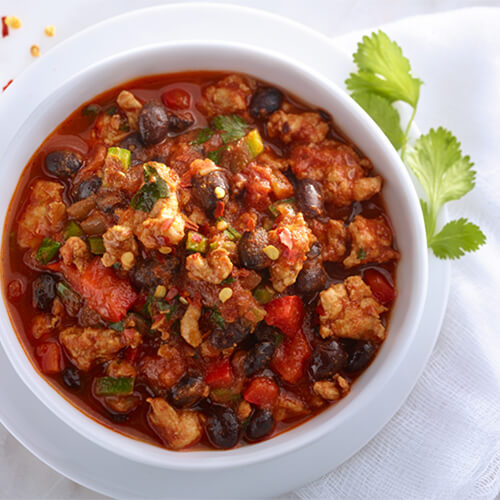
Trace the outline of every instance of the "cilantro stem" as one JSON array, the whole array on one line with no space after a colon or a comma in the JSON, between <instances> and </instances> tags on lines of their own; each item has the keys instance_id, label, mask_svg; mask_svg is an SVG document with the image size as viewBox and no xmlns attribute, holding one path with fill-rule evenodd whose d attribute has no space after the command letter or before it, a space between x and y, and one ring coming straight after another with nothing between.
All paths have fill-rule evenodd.
<instances>
[{"instance_id":1,"label":"cilantro stem","mask_svg":"<svg viewBox=\"0 0 500 500\"><path fill-rule=\"evenodd\" d=\"M401 157L403 158L404 153L407 145L408 143L408 137L411 127L412 124L416 114L418 101L414 108L413 109L412 113L405 129L404 134L404 139L403 144L401 150Z\"/></svg>"}]
</instances>

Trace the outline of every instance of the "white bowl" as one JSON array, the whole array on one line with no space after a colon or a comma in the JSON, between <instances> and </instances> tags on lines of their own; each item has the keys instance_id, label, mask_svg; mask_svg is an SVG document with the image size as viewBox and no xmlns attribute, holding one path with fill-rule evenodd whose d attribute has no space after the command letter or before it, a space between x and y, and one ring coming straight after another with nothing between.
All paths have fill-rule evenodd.
<instances>
[{"instance_id":1,"label":"white bowl","mask_svg":"<svg viewBox=\"0 0 500 500\"><path fill-rule=\"evenodd\" d=\"M337 125L372 161L377 172L384 177L383 195L392 221L402 257L398 266L397 279L399 294L393 308L387 338L375 360L353 386L347 397L300 426L264 442L227 451L206 451L174 452L127 437L96 422L76 408L39 374L28 358L12 328L4 302L0 303L0 339L9 358L22 380L52 412L86 438L113 452L139 462L172 469L205 470L238 467L275 458L304 446L335 430L343 421L361 413L375 398L384 406L384 388L403 358L414 336L422 313L427 284L427 255L425 233L419 202L409 176L398 155L382 132L358 105L336 86L317 73L283 56L247 45L201 41L160 44L144 47L114 56L83 70L58 88L43 102L33 104L32 113L16 134L0 161L0 217L4 219L11 198L19 179L19 173L42 142L72 111L101 92L128 80L145 75L193 70L220 70L246 73L284 88L314 106L320 107L331 113Z\"/></svg>"}]
</instances>

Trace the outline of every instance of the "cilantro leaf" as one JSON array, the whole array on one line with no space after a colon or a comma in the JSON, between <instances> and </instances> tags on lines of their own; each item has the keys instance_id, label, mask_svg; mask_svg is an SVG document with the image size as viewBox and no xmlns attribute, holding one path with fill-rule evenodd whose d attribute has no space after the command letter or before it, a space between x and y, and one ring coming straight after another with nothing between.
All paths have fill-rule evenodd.
<instances>
[{"instance_id":1,"label":"cilantro leaf","mask_svg":"<svg viewBox=\"0 0 500 500\"><path fill-rule=\"evenodd\" d=\"M234 114L226 116L224 115L217 116L213 118L213 124L216 129L222 131L221 136L222 139L225 144L229 142L243 138L246 134L246 130L251 127L239 116Z\"/></svg>"},{"instance_id":2,"label":"cilantro leaf","mask_svg":"<svg viewBox=\"0 0 500 500\"><path fill-rule=\"evenodd\" d=\"M433 236L430 242L430 245L435 255L442 259L456 259L462 256L467 252L475 251L486 242L486 237L477 225L473 224L463 217L459 219L451 221L446 224L439 233Z\"/></svg>"},{"instance_id":3,"label":"cilantro leaf","mask_svg":"<svg viewBox=\"0 0 500 500\"><path fill-rule=\"evenodd\" d=\"M208 127L199 130L195 138L191 141L190 145L200 145L207 141L212 137L214 133L212 129Z\"/></svg>"},{"instance_id":4,"label":"cilantro leaf","mask_svg":"<svg viewBox=\"0 0 500 500\"><path fill-rule=\"evenodd\" d=\"M420 87L423 82L411 75L411 68L408 59L403 56L401 48L384 33L380 31L376 33L372 33L371 37L364 36L362 41L358 45L358 49L354 56L354 61L359 69L357 74L352 73L346 81L347 88L353 91L370 91L385 97L391 102L398 101L404 101L416 108L419 98Z\"/></svg>"},{"instance_id":5,"label":"cilantro leaf","mask_svg":"<svg viewBox=\"0 0 500 500\"><path fill-rule=\"evenodd\" d=\"M413 148L404 154L404 159L406 163L413 172L423 187L429 199L431 206L435 206L438 210L446 202L459 199L471 190L475 184L475 172L472 168L473 164L468 156L462 156L460 144L452 133L441 127L436 130L431 129L428 134L420 136Z\"/></svg>"},{"instance_id":6,"label":"cilantro leaf","mask_svg":"<svg viewBox=\"0 0 500 500\"><path fill-rule=\"evenodd\" d=\"M167 182L159 175L155 167L149 164L144 164L144 184L134 196L131 201L132 208L146 212L150 212L156 202L160 199L169 196L170 192Z\"/></svg>"},{"instance_id":7,"label":"cilantro leaf","mask_svg":"<svg viewBox=\"0 0 500 500\"><path fill-rule=\"evenodd\" d=\"M396 150L399 150L403 145L405 138L400 123L400 117L398 112L392 105L388 99L372 92L364 91L360 92L354 92L351 96L370 116L374 120L391 142Z\"/></svg>"}]
</instances>

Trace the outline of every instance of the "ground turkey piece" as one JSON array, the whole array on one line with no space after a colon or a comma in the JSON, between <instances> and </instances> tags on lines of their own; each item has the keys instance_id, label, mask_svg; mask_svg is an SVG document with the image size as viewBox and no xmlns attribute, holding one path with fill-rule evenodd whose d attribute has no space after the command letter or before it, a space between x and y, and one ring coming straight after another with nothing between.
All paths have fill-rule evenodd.
<instances>
[{"instance_id":1,"label":"ground turkey piece","mask_svg":"<svg viewBox=\"0 0 500 500\"><path fill-rule=\"evenodd\" d=\"M272 263L270 269L270 275L273 286L277 291L281 292L294 283L303 266L306 256L315 240L315 238L305 221L301 213L295 213L289 205L282 205L282 218L275 229L269 232L269 239L271 244L280 250L280 257Z\"/></svg>"},{"instance_id":2,"label":"ground turkey piece","mask_svg":"<svg viewBox=\"0 0 500 500\"><path fill-rule=\"evenodd\" d=\"M399 258L399 253L392 248L392 233L390 228L383 217L378 217L374 219L367 219L358 214L349 225L348 230L352 239L351 253L343 262L345 267L348 268L364 263L382 263L390 260Z\"/></svg>"},{"instance_id":3,"label":"ground turkey piece","mask_svg":"<svg viewBox=\"0 0 500 500\"><path fill-rule=\"evenodd\" d=\"M92 136L96 139L103 141L106 145L111 146L117 144L129 134L129 129L128 124L120 114L109 115L106 113L100 113L96 121L94 129L92 131Z\"/></svg>"},{"instance_id":4,"label":"ground turkey piece","mask_svg":"<svg viewBox=\"0 0 500 500\"><path fill-rule=\"evenodd\" d=\"M71 356L78 368L84 371L88 371L93 365L109 360L120 350L125 346L137 347L142 341L139 333L135 330L130 329L123 332L118 332L112 329L84 328L73 326L67 328L60 332L59 339Z\"/></svg>"},{"instance_id":5,"label":"ground turkey piece","mask_svg":"<svg viewBox=\"0 0 500 500\"><path fill-rule=\"evenodd\" d=\"M169 190L167 197L159 199L154 205L147 218L140 224L134 228L134 232L142 244L149 249L158 249L167 246L172 246L176 245L184 238L185 222L184 217L180 211L177 195L177 191L180 181L177 173L163 164L154 162L148 164L155 168L159 176L167 183Z\"/></svg>"},{"instance_id":6,"label":"ground turkey piece","mask_svg":"<svg viewBox=\"0 0 500 500\"><path fill-rule=\"evenodd\" d=\"M339 207L349 205L354 201L360 201L368 199L381 190L382 180L379 176L369 177L365 175L372 167L369 160L360 158L358 154L350 146L334 141L329 140L319 144L300 145L293 148L290 157L292 172L300 179L307 178L318 181L322 186L322 194L325 200Z\"/></svg>"},{"instance_id":7,"label":"ground turkey piece","mask_svg":"<svg viewBox=\"0 0 500 500\"><path fill-rule=\"evenodd\" d=\"M201 304L197 304L193 302L189 304L189 305L180 323L181 335L186 342L193 347L198 347L202 341L202 336L199 327L198 322L201 316Z\"/></svg>"},{"instance_id":8,"label":"ground turkey piece","mask_svg":"<svg viewBox=\"0 0 500 500\"><path fill-rule=\"evenodd\" d=\"M364 282L360 276L350 276L342 283L333 284L326 290L320 293L321 312L319 317L320 321L320 335L324 338L334 335L343 338L349 338L379 342L385 339L385 329L380 320L380 314L387 309L376 301L369 287Z\"/></svg>"},{"instance_id":9,"label":"ground turkey piece","mask_svg":"<svg viewBox=\"0 0 500 500\"><path fill-rule=\"evenodd\" d=\"M267 132L271 138L279 137L286 145L293 141L297 141L309 143L318 143L323 141L328 133L329 127L317 112L306 112L298 114L289 113L279 110L271 115L267 125Z\"/></svg>"},{"instance_id":10,"label":"ground turkey piece","mask_svg":"<svg viewBox=\"0 0 500 500\"><path fill-rule=\"evenodd\" d=\"M28 205L22 215L18 223L17 242L21 248L28 248L35 249L39 247L45 237L52 236L63 228L66 218L66 206L63 201L62 196L64 189L63 185L56 182L42 180L38 180L34 185L31 192Z\"/></svg>"},{"instance_id":11,"label":"ground turkey piece","mask_svg":"<svg viewBox=\"0 0 500 500\"><path fill-rule=\"evenodd\" d=\"M117 98L117 103L120 108L124 111L127 116L129 127L134 130L137 130L138 117L139 113L142 108L142 104L138 100L131 92L124 90L120 92Z\"/></svg>"},{"instance_id":12,"label":"ground turkey piece","mask_svg":"<svg viewBox=\"0 0 500 500\"><path fill-rule=\"evenodd\" d=\"M165 344L158 349L158 356L145 356L139 366L139 373L146 378L149 383L158 388L170 388L176 383L185 372L186 364L184 357L179 347L173 345Z\"/></svg>"},{"instance_id":13,"label":"ground turkey piece","mask_svg":"<svg viewBox=\"0 0 500 500\"><path fill-rule=\"evenodd\" d=\"M336 373L332 380L324 380L318 381L314 383L313 388L314 393L328 401L336 401L340 399L344 396L349 392L349 383L346 379Z\"/></svg>"},{"instance_id":14,"label":"ground turkey piece","mask_svg":"<svg viewBox=\"0 0 500 500\"><path fill-rule=\"evenodd\" d=\"M316 220L311 220L309 224L321 247L321 260L329 262L336 262L342 260L346 252L347 229L342 220L334 220L330 219L327 223L323 223Z\"/></svg>"},{"instance_id":15,"label":"ground turkey piece","mask_svg":"<svg viewBox=\"0 0 500 500\"><path fill-rule=\"evenodd\" d=\"M87 244L80 237L74 236L75 237L70 237L60 249L60 254L65 265L69 266L74 264L78 270L82 273L90 261L91 257Z\"/></svg>"},{"instance_id":16,"label":"ground turkey piece","mask_svg":"<svg viewBox=\"0 0 500 500\"><path fill-rule=\"evenodd\" d=\"M202 429L197 412L189 410L176 410L171 406L162 398L148 398L147 401L151 406L148 418L150 423L169 448L177 450L196 444L201 439Z\"/></svg>"},{"instance_id":17,"label":"ground turkey piece","mask_svg":"<svg viewBox=\"0 0 500 500\"><path fill-rule=\"evenodd\" d=\"M247 112L247 103L255 87L255 82L249 78L238 75L230 75L202 90L202 101L197 105L198 109L210 117L235 113L241 114Z\"/></svg>"},{"instance_id":18,"label":"ground turkey piece","mask_svg":"<svg viewBox=\"0 0 500 500\"><path fill-rule=\"evenodd\" d=\"M214 284L219 284L230 275L233 268L233 265L229 257L229 254L227 250L223 248L216 248L208 253L206 257L202 257L200 253L196 253L188 256L186 259L186 267L189 278L205 281Z\"/></svg>"}]
</instances>

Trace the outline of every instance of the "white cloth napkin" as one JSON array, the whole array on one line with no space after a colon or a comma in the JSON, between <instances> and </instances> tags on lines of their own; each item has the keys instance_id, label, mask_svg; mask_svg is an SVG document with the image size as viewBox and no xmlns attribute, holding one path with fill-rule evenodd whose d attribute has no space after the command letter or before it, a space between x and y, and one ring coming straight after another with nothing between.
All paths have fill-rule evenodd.
<instances>
[{"instance_id":1,"label":"white cloth napkin","mask_svg":"<svg viewBox=\"0 0 500 500\"><path fill-rule=\"evenodd\" d=\"M492 499L500 492L500 333L497 326L500 306L500 271L497 260L500 256L500 163L500 9L468 9L438 15L415 17L381 27L402 46L417 75L424 80L417 120L422 131L442 125L452 130L462 143L463 149L475 161L478 174L476 189L464 199L449 206L451 218L466 216L480 225L488 238L487 247L454 263L450 299L440 338L423 375L405 404L385 428L355 456L325 477L285 497L307 499L477 498ZM77 486L41 464L27 452L21 450L4 429L0 429L0 498L101 498L101 496ZM367 31L335 39L334 43L349 54L355 51L356 43ZM30 481L25 481L28 472Z\"/></svg>"},{"instance_id":2,"label":"white cloth napkin","mask_svg":"<svg viewBox=\"0 0 500 500\"><path fill-rule=\"evenodd\" d=\"M462 143L463 149L475 161L478 174L476 189L463 199L449 205L450 218L468 217L480 225L488 239L487 246L453 264L450 298L444 323L435 349L423 375L403 407L380 433L356 455L334 471L290 496L305 499L352 499L433 498L446 499L493 498L500 492L500 334L499 330L500 236L500 36L500 9L469 9L438 15L416 17L381 27L399 43L410 60L415 74L424 80L416 121L423 132L440 125L449 127ZM336 45L352 54L363 31L335 40Z\"/></svg>"}]
</instances>

